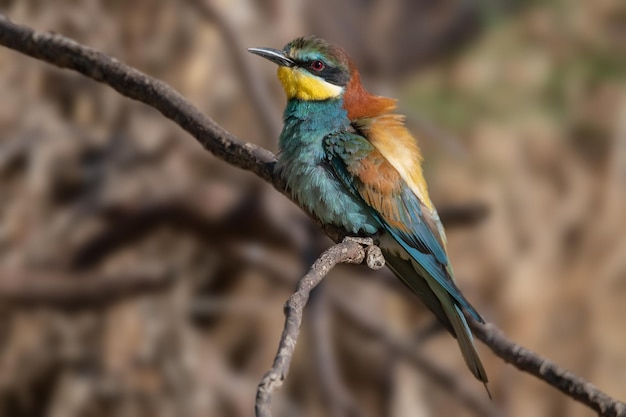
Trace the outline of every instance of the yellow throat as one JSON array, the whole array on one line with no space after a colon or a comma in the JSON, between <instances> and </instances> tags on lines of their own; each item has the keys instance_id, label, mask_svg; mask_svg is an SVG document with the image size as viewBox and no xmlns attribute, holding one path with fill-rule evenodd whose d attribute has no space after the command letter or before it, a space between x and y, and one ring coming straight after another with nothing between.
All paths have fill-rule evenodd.
<instances>
[{"instance_id":1,"label":"yellow throat","mask_svg":"<svg viewBox=\"0 0 626 417\"><path fill-rule=\"evenodd\" d=\"M339 97L343 92L343 87L332 84L319 77L312 74L303 69L286 67L282 66L278 68L278 77L284 89L288 99L296 99L308 101L319 101Z\"/></svg>"}]
</instances>

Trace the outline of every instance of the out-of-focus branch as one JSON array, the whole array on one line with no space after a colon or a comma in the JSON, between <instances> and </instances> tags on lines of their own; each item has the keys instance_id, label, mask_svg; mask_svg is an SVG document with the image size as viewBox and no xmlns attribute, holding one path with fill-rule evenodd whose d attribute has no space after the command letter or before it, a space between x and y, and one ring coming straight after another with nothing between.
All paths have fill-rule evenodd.
<instances>
[{"instance_id":1,"label":"out-of-focus branch","mask_svg":"<svg viewBox=\"0 0 626 417\"><path fill-rule=\"evenodd\" d=\"M256 417L271 417L271 401L273 392L281 386L287 375L298 337L302 320L303 311L311 292L322 280L334 266L340 263L349 263L360 264L366 257L365 251L360 244L352 240L344 240L343 242L335 245L328 249L318 258L309 271L298 283L296 290L286 303L284 308L286 317L285 324L280 340L279 347L272 368L266 373L258 387L255 409Z\"/></svg>"},{"instance_id":2,"label":"out-of-focus branch","mask_svg":"<svg viewBox=\"0 0 626 417\"><path fill-rule=\"evenodd\" d=\"M310 323L311 338L313 346L314 365L319 377L322 396L327 406L329 417L349 416L356 417L362 417L367 416L352 396L344 384L340 374L340 367L337 361L336 354L332 341L331 315L332 311L330 307L330 302L327 285L320 285L311 298L308 311Z\"/></svg>"},{"instance_id":3,"label":"out-of-focus branch","mask_svg":"<svg viewBox=\"0 0 626 417\"><path fill-rule=\"evenodd\" d=\"M421 353L414 343L402 342L389 335L388 331L381 325L375 323L342 296L331 293L333 305L339 312L347 317L354 328L364 333L368 336L382 342L392 354L403 358L430 378L433 382L442 387L463 405L474 412L477 416L492 417L503 415L494 405L485 399L481 399L473 392L467 389L456 376L438 366Z\"/></svg>"},{"instance_id":4,"label":"out-of-focus branch","mask_svg":"<svg viewBox=\"0 0 626 417\"><path fill-rule=\"evenodd\" d=\"M193 0L194 5L198 8L207 19L214 23L223 38L226 49L230 52L235 68L239 74L239 78L243 81L243 86L250 99L259 118L260 123L266 138L265 143L278 137L281 127L279 115L274 110L275 107L261 81L256 75L253 69L248 63L246 49L241 41L237 31L219 11L211 0Z\"/></svg>"},{"instance_id":5,"label":"out-of-focus branch","mask_svg":"<svg viewBox=\"0 0 626 417\"><path fill-rule=\"evenodd\" d=\"M16 271L4 270L0 271L0 303L7 303L15 305L40 305L53 306L59 308L91 308L124 298L139 294L143 294L166 287L172 282L172 274L161 268L144 268L137 271L132 271L115 274L78 274L46 273L27 271Z\"/></svg>"},{"instance_id":6,"label":"out-of-focus branch","mask_svg":"<svg viewBox=\"0 0 626 417\"><path fill-rule=\"evenodd\" d=\"M487 206L479 202L469 202L464 204L451 206L441 205L438 206L438 213L442 222L447 228L466 225L473 225L477 224L484 219L489 214Z\"/></svg>"},{"instance_id":7,"label":"out-of-focus branch","mask_svg":"<svg viewBox=\"0 0 626 417\"><path fill-rule=\"evenodd\" d=\"M0 44L25 54L60 67L72 69L94 80L107 84L123 95L151 106L176 123L193 136L206 149L226 162L254 173L269 183L286 196L291 197L285 183L274 171L276 157L269 151L253 144L242 141L226 131L210 118L206 116L165 83L150 77L108 56L60 35L36 32L30 28L14 24L0 14ZM538 377L605 416L626 416L626 405L609 397L587 382L560 368L543 358L506 339L492 324L486 327L475 326L479 336L497 355L514 364L528 364L518 368ZM284 379L290 356L281 355L280 350L275 366L279 371L268 374L259 392L262 410L268 410L271 393ZM309 286L319 280L339 260L333 261L330 254L315 263L313 270L300 282ZM326 234L337 242L347 233L339 228L322 225ZM301 309L311 289L304 286L302 294L294 299L293 308ZM288 338L283 353L292 352L295 339ZM300 321L292 316L286 327L286 332L294 326L299 327ZM335 250L339 247L356 249L357 243L343 243L328 250Z\"/></svg>"},{"instance_id":8,"label":"out-of-focus branch","mask_svg":"<svg viewBox=\"0 0 626 417\"><path fill-rule=\"evenodd\" d=\"M106 221L104 227L78 243L76 248L68 251L73 253L69 262L70 268L83 268L91 266L112 253L135 241L159 226L170 225L196 236L201 239L212 240L214 236L226 236L229 241L236 241L243 236L247 238L254 237L262 238L268 244L294 246L293 239L286 233L273 225L259 204L255 204L254 195L242 199L233 205L228 212L217 216L209 211L207 202L212 198L210 191L202 188L197 188L183 194L177 193L168 196L145 200L108 204L96 207L94 211ZM226 247L230 243L225 241L219 246Z\"/></svg>"}]
</instances>

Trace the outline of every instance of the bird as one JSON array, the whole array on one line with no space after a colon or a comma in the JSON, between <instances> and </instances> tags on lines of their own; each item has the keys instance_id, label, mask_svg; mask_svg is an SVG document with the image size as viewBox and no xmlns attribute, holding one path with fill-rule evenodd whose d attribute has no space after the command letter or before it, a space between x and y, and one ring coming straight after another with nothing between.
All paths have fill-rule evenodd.
<instances>
[{"instance_id":1,"label":"bird","mask_svg":"<svg viewBox=\"0 0 626 417\"><path fill-rule=\"evenodd\" d=\"M409 289L413 291L457 340L464 360L474 377L483 383L489 396L488 377L475 346L473 336L463 311L482 324L483 318L462 294L456 283L448 255L445 231L429 195L421 164L423 159L417 141L405 126L404 116L394 113L397 100L372 94L362 85L360 74L351 58L342 48L315 36L295 38L281 50L272 48L248 48L249 52L262 57L278 65L277 75L287 97L276 167L277 172L284 180L294 199L323 223L340 227L354 235L376 236L387 266Z\"/></svg>"}]
</instances>

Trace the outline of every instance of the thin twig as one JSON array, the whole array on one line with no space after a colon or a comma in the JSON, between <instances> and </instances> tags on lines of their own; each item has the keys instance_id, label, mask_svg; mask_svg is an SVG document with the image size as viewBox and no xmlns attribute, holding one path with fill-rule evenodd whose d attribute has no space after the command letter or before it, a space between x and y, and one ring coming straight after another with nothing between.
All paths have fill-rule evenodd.
<instances>
[{"instance_id":1,"label":"thin twig","mask_svg":"<svg viewBox=\"0 0 626 417\"><path fill-rule=\"evenodd\" d=\"M273 392L280 387L287 375L299 333L302 319L303 310L308 300L310 293L322 280L334 266L340 263L352 263L359 264L365 259L365 251L361 245L353 241L345 241L329 248L318 258L309 271L298 283L295 293L289 298L284 307L286 318L277 353L272 368L266 373L258 387L255 409L256 417L271 417L270 407Z\"/></svg>"},{"instance_id":2,"label":"thin twig","mask_svg":"<svg viewBox=\"0 0 626 417\"><path fill-rule=\"evenodd\" d=\"M238 139L202 113L168 85L112 58L60 35L37 32L27 27L14 24L0 13L0 44L25 54L60 67L72 69L94 80L107 84L123 95L153 107L192 135L204 148L231 165L253 172L286 196L291 197L285 183L274 171L276 156L269 151L256 145ZM506 339L492 324L486 327L475 326L478 335L497 355L514 364L521 370L532 374L605 416L626 416L626 405L608 396L589 383L560 368L543 358ZM269 401L269 397L263 397L281 383L286 373L284 357L277 364L285 373L272 374L274 381L267 380L260 397ZM316 219L328 236L337 241L346 235L345 230L323 224ZM312 269L308 280L319 274ZM286 323L290 328L300 322ZM356 244L343 244L354 249ZM290 340L290 344L295 344L295 340ZM295 301L304 302L304 298Z\"/></svg>"}]
</instances>

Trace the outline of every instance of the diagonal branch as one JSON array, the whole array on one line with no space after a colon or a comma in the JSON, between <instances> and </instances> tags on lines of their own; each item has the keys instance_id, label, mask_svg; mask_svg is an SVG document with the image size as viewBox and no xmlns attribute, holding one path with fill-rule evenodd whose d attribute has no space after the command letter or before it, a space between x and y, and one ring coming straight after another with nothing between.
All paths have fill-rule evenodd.
<instances>
[{"instance_id":1,"label":"diagonal branch","mask_svg":"<svg viewBox=\"0 0 626 417\"><path fill-rule=\"evenodd\" d=\"M225 130L213 120L202 113L170 86L102 53L78 43L73 40L58 34L43 32L37 32L28 27L14 24L5 16L0 13L0 44L29 56L62 68L72 69L91 79L108 85L124 96L141 102L156 109L193 136L204 148L223 160L235 166L252 172L273 185L282 192L285 188L284 184L274 172L275 155L268 150L241 140Z\"/></svg>"},{"instance_id":2,"label":"diagonal branch","mask_svg":"<svg viewBox=\"0 0 626 417\"><path fill-rule=\"evenodd\" d=\"M6 16L0 13L0 44L24 54L59 67L74 70L89 78L110 86L122 95L145 104L157 110L190 134L207 150L224 161L236 167L252 172L275 187L281 193L291 198L285 182L273 172L277 157L268 150L254 144L243 141L221 127L212 119L204 114L169 85L98 51L80 44L71 39L58 34L46 32L38 32L28 27L12 23ZM334 241L338 241L345 237L345 232L339 228L322 224L318 219L314 219Z\"/></svg>"},{"instance_id":3,"label":"diagonal branch","mask_svg":"<svg viewBox=\"0 0 626 417\"><path fill-rule=\"evenodd\" d=\"M569 371L565 370L553 362L507 339L503 332L492 323L480 324L474 320L470 320L471 326L477 338L483 342L498 356L522 371L533 375L559 390L568 396L588 406L594 410L601 416L609 416L613 417L626 416L626 404L612 398L600 390L594 385Z\"/></svg>"},{"instance_id":4,"label":"diagonal branch","mask_svg":"<svg viewBox=\"0 0 626 417\"><path fill-rule=\"evenodd\" d=\"M35 58L63 68L72 69L92 79L110 86L123 95L143 103L158 110L167 118L175 122L194 137L204 148L231 165L250 171L274 186L278 191L290 197L285 182L276 175L274 169L276 158L270 151L256 145L242 141L222 128L214 121L203 114L173 89L163 82L150 77L104 54L57 34L37 32L27 27L14 24L0 13L0 44ZM475 326L477 336L491 348L496 354L522 371L530 373L559 389L565 394L595 410L603 416L626 416L626 405L608 396L589 383L505 338L492 324L485 327ZM322 225L325 233L336 241L347 234L342 229ZM289 361L284 356L278 364L282 371L275 375L274 387L284 379ZM322 264L324 274L339 261L332 254L333 246ZM310 274L308 285L313 285L321 279L313 269L321 267L316 263ZM302 308L306 300L306 295L295 298L295 308ZM348 250L356 250L357 243L341 243ZM299 327L299 320L286 324ZM308 296L309 289L304 288L304 293ZM295 345L295 338L288 342Z\"/></svg>"}]
</instances>

